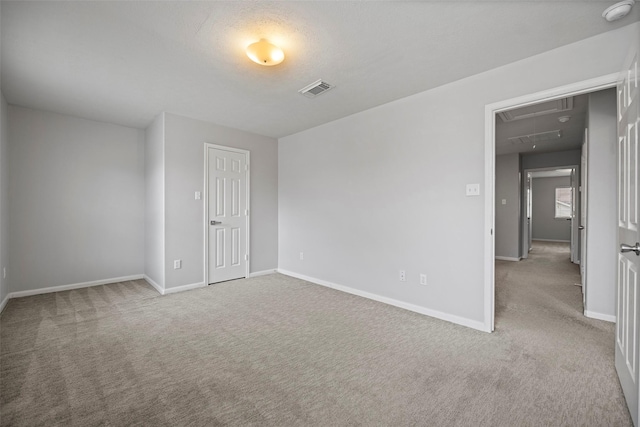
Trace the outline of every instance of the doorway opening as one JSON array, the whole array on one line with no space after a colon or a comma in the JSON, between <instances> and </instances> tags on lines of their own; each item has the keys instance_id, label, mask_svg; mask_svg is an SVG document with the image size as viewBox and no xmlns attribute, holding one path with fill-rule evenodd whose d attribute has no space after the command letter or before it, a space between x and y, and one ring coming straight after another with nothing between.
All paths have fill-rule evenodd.
<instances>
[{"instance_id":1,"label":"doorway opening","mask_svg":"<svg viewBox=\"0 0 640 427\"><path fill-rule=\"evenodd\" d=\"M579 182L582 171L580 167L586 125L578 126L572 130L562 127L566 116L572 116L571 110L585 103L587 94L616 86L618 73L489 105L485 109L486 132L485 139L486 189L485 206L487 231L485 241L485 329L490 332L495 329L495 262L496 256L518 261L528 254L529 245L521 241L524 226L522 220L527 208L522 192L525 185L525 171L542 168L571 168L575 180ZM507 149L499 153L498 136L500 122L519 122L517 126L524 124L528 119L531 127L509 136L504 144ZM580 213L575 211L573 218L573 236L579 245L574 245L573 258L580 261ZM498 224L504 222L503 214L510 212L511 233L506 235L496 228ZM572 145L562 146L560 140L569 133L574 134ZM507 242L511 247L511 253L506 255L499 253ZM580 188L571 195L577 198L574 202L574 209L578 209ZM506 170L511 174L511 179L503 180L500 175ZM504 196L503 191L510 191L511 196ZM520 149L527 146L528 151ZM575 117L569 117L569 123Z\"/></svg>"},{"instance_id":2,"label":"doorway opening","mask_svg":"<svg viewBox=\"0 0 640 427\"><path fill-rule=\"evenodd\" d=\"M521 258L526 259L533 248L533 241L544 242L567 243L567 257L573 264L580 264L579 240L580 220L579 208L580 190L578 165L568 165L563 167L527 169L523 170L523 186L520 193L523 205L521 216Z\"/></svg>"}]
</instances>

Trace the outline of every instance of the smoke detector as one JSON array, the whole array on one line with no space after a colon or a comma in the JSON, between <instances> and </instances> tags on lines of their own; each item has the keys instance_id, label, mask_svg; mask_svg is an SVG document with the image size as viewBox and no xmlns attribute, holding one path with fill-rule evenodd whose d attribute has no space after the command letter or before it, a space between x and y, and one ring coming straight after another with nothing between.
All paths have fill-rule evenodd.
<instances>
[{"instance_id":1,"label":"smoke detector","mask_svg":"<svg viewBox=\"0 0 640 427\"><path fill-rule=\"evenodd\" d=\"M624 0L609 7L603 12L602 17L610 22L618 20L622 18L628 14L634 4L634 0Z\"/></svg>"},{"instance_id":2,"label":"smoke detector","mask_svg":"<svg viewBox=\"0 0 640 427\"><path fill-rule=\"evenodd\" d=\"M313 83L299 90L298 92L305 96L309 98L313 98L335 87L334 86L320 79Z\"/></svg>"}]
</instances>

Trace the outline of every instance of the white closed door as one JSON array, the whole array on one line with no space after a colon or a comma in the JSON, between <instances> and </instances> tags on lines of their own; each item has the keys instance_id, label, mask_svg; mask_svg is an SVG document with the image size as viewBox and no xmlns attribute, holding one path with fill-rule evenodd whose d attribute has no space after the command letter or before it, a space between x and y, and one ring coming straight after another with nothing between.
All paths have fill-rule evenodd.
<instances>
[{"instance_id":1,"label":"white closed door","mask_svg":"<svg viewBox=\"0 0 640 427\"><path fill-rule=\"evenodd\" d=\"M617 279L616 312L615 365L625 397L634 425L638 426L639 390L639 336L640 328L639 321L640 297L639 293L640 251L640 243L638 192L639 186L638 163L639 159L638 146L638 128L640 121L638 78L638 57L637 53L623 73L623 79L618 85L618 182L619 198L618 242L619 246Z\"/></svg>"},{"instance_id":2,"label":"white closed door","mask_svg":"<svg viewBox=\"0 0 640 427\"><path fill-rule=\"evenodd\" d=\"M208 237L208 284L246 277L248 273L248 164L246 153L208 147L207 151L208 215L207 221Z\"/></svg>"}]
</instances>

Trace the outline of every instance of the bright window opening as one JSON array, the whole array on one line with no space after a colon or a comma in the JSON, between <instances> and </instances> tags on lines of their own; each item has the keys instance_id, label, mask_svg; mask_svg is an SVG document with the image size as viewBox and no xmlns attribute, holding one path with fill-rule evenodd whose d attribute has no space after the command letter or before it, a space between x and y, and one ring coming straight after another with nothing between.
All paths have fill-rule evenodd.
<instances>
[{"instance_id":1,"label":"bright window opening","mask_svg":"<svg viewBox=\"0 0 640 427\"><path fill-rule=\"evenodd\" d=\"M555 189L555 218L565 219L572 217L572 187L561 187Z\"/></svg>"}]
</instances>

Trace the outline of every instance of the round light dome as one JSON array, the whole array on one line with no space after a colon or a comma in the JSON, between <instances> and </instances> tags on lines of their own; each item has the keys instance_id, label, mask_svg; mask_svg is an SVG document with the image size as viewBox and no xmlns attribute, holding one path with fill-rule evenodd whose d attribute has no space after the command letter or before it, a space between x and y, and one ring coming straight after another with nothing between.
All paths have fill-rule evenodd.
<instances>
[{"instance_id":1,"label":"round light dome","mask_svg":"<svg viewBox=\"0 0 640 427\"><path fill-rule=\"evenodd\" d=\"M625 0L611 6L604 11L602 15L606 20L610 22L618 20L622 18L628 14L634 4L634 0Z\"/></svg>"},{"instance_id":2,"label":"round light dome","mask_svg":"<svg viewBox=\"0 0 640 427\"><path fill-rule=\"evenodd\" d=\"M264 39L261 39L260 41L250 44L246 49L247 56L253 61L261 65L268 66L273 66L281 63L284 59L284 52L278 47Z\"/></svg>"}]
</instances>

